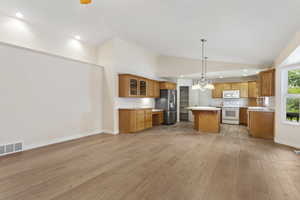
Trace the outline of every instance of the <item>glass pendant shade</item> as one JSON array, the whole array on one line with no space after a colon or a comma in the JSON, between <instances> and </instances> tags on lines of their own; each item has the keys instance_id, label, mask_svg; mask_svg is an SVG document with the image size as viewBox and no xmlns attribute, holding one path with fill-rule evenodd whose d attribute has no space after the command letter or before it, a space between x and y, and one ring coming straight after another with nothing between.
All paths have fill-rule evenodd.
<instances>
[{"instance_id":1,"label":"glass pendant shade","mask_svg":"<svg viewBox=\"0 0 300 200\"><path fill-rule=\"evenodd\" d=\"M213 84L209 83L204 87L209 90L214 90L215 88Z\"/></svg>"},{"instance_id":2,"label":"glass pendant shade","mask_svg":"<svg viewBox=\"0 0 300 200\"><path fill-rule=\"evenodd\" d=\"M206 78L207 68L207 60L208 58L204 56L204 44L206 41L205 39L201 39L202 45L202 67L201 72L202 70L201 77L199 80L194 80L193 82L192 89L197 90L205 91L206 90L211 90L215 89L214 85Z\"/></svg>"}]
</instances>

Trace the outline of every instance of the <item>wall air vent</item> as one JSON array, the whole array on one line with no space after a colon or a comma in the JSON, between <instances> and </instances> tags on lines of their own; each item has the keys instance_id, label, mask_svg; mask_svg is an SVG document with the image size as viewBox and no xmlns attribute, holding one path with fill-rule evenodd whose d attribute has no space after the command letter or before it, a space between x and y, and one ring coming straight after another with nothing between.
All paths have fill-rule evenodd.
<instances>
[{"instance_id":1,"label":"wall air vent","mask_svg":"<svg viewBox=\"0 0 300 200\"><path fill-rule=\"evenodd\" d=\"M5 155L14 153L19 152L23 150L23 143L21 142L17 142L19 143L8 144L0 145L0 156L4 156Z\"/></svg>"}]
</instances>

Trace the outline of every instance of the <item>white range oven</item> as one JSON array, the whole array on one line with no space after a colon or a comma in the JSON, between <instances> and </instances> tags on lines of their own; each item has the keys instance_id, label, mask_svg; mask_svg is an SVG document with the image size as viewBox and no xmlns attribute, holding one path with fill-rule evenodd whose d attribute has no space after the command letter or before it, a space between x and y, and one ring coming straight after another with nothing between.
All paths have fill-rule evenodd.
<instances>
[{"instance_id":1,"label":"white range oven","mask_svg":"<svg viewBox=\"0 0 300 200\"><path fill-rule=\"evenodd\" d=\"M227 124L239 124L239 114L240 108L238 107L223 107L222 110L222 123Z\"/></svg>"},{"instance_id":2,"label":"white range oven","mask_svg":"<svg viewBox=\"0 0 300 200\"><path fill-rule=\"evenodd\" d=\"M224 90L223 93L223 99L222 118L222 123L227 124L239 124L239 120L240 104L239 105L240 97L240 91L238 90Z\"/></svg>"}]
</instances>

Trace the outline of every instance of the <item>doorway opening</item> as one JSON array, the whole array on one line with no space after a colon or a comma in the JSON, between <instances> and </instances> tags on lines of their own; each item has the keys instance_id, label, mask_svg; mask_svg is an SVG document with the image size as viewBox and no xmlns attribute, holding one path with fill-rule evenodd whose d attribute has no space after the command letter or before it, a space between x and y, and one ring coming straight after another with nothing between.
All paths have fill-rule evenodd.
<instances>
[{"instance_id":1,"label":"doorway opening","mask_svg":"<svg viewBox=\"0 0 300 200\"><path fill-rule=\"evenodd\" d=\"M189 87L187 86L180 86L180 121L189 121L189 111L185 108L189 106Z\"/></svg>"}]
</instances>

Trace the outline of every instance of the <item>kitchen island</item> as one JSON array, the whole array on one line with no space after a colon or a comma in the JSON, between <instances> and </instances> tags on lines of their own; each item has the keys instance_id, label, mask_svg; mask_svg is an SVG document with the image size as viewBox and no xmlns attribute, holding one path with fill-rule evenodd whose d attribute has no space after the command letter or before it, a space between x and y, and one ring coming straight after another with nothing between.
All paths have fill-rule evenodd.
<instances>
[{"instance_id":1,"label":"kitchen island","mask_svg":"<svg viewBox=\"0 0 300 200\"><path fill-rule=\"evenodd\" d=\"M213 107L188 107L187 109L192 111L192 112L194 116L194 129L200 132L211 133L219 133L220 131L220 124L221 112L221 108Z\"/></svg>"},{"instance_id":2,"label":"kitchen island","mask_svg":"<svg viewBox=\"0 0 300 200\"><path fill-rule=\"evenodd\" d=\"M270 139L274 139L274 127L275 115L275 111L273 108L263 107L248 107L248 127L249 133L252 137L257 138Z\"/></svg>"}]
</instances>

